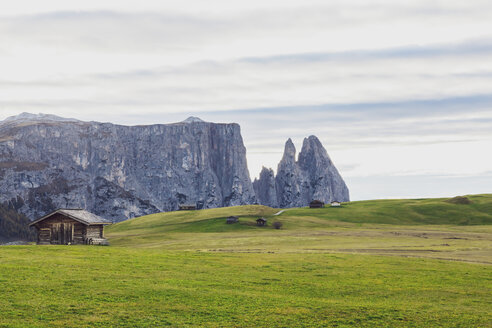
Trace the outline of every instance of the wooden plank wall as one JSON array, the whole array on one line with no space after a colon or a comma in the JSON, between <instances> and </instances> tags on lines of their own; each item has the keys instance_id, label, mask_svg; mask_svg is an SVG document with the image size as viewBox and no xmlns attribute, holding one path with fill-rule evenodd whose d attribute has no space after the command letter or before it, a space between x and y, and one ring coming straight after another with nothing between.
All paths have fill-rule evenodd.
<instances>
[{"instance_id":1,"label":"wooden plank wall","mask_svg":"<svg viewBox=\"0 0 492 328\"><path fill-rule=\"evenodd\" d=\"M91 239L100 239L104 238L103 231L103 225L87 226L75 220L60 214L56 214L51 217L35 225L38 230L38 244L89 244Z\"/></svg>"},{"instance_id":2,"label":"wooden plank wall","mask_svg":"<svg viewBox=\"0 0 492 328\"><path fill-rule=\"evenodd\" d=\"M57 214L37 224L38 232L38 244L84 244L85 226L77 221L59 214Z\"/></svg>"},{"instance_id":3,"label":"wooden plank wall","mask_svg":"<svg viewBox=\"0 0 492 328\"><path fill-rule=\"evenodd\" d=\"M100 239L98 238L103 238L103 227L102 225L98 225L96 226L87 226L86 233L86 241L91 239L93 238Z\"/></svg>"}]
</instances>

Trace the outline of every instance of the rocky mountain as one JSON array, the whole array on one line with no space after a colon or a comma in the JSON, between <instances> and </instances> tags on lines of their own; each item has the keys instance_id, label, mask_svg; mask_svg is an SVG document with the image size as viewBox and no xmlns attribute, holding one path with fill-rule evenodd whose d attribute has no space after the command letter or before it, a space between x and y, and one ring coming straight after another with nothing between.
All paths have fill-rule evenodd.
<instances>
[{"instance_id":1,"label":"rocky mountain","mask_svg":"<svg viewBox=\"0 0 492 328\"><path fill-rule=\"evenodd\" d=\"M127 126L62 118L52 115L24 113L0 122L0 203L32 219L37 218L57 208L83 208L108 219L118 221L137 216L164 211L176 210L180 204L199 204L206 208L259 203L273 207L289 207L306 206L313 198L328 202L334 200L349 201L348 189L318 139L313 136L305 139L297 162L295 146L290 139L286 143L284 156L278 166L277 175L270 169L263 169L258 180L251 184L246 158L246 152L238 125L209 123L193 116L180 123L163 125Z\"/></svg>"},{"instance_id":2,"label":"rocky mountain","mask_svg":"<svg viewBox=\"0 0 492 328\"><path fill-rule=\"evenodd\" d=\"M190 118L184 122L166 125L124 126L107 123L87 122L47 115L24 114L0 122L0 202L4 202L33 219L57 208L84 208L106 218L117 221L146 214L177 209L179 204L201 203L206 208L256 203L256 199L247 167L246 152L240 132L240 125L207 123L197 118Z\"/></svg>"},{"instance_id":3,"label":"rocky mountain","mask_svg":"<svg viewBox=\"0 0 492 328\"><path fill-rule=\"evenodd\" d=\"M278 207L277 194L275 175L272 169L270 169L263 167L259 178L254 180L253 185L257 199L260 204L276 208Z\"/></svg>"},{"instance_id":4,"label":"rocky mountain","mask_svg":"<svg viewBox=\"0 0 492 328\"><path fill-rule=\"evenodd\" d=\"M276 205L281 208L306 206L311 201L315 199L328 203L332 201L337 201L344 202L349 201L349 190L318 138L313 136L304 139L303 145L297 161L296 160L296 149L291 139L286 142L283 158L278 165L277 174L274 178L273 170L264 168L260 174L260 178L253 183L258 200L260 204L272 206Z\"/></svg>"}]
</instances>

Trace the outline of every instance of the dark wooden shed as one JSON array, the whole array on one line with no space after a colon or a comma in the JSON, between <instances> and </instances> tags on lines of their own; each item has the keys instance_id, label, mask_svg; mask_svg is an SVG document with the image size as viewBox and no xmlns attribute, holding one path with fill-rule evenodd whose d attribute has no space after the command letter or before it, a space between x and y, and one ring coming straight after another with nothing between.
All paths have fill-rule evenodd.
<instances>
[{"instance_id":1,"label":"dark wooden shed","mask_svg":"<svg viewBox=\"0 0 492 328\"><path fill-rule=\"evenodd\" d=\"M227 218L226 223L229 224L233 224L238 222L239 221L239 217L235 216L231 216Z\"/></svg>"},{"instance_id":2,"label":"dark wooden shed","mask_svg":"<svg viewBox=\"0 0 492 328\"><path fill-rule=\"evenodd\" d=\"M325 203L319 200L313 200L309 205L310 208L323 208L325 204L323 204Z\"/></svg>"},{"instance_id":3,"label":"dark wooden shed","mask_svg":"<svg viewBox=\"0 0 492 328\"><path fill-rule=\"evenodd\" d=\"M179 205L179 209L180 211L191 210L196 210L197 208L198 207L194 204L181 204Z\"/></svg>"},{"instance_id":4,"label":"dark wooden shed","mask_svg":"<svg viewBox=\"0 0 492 328\"><path fill-rule=\"evenodd\" d=\"M71 244L103 244L107 241L104 238L103 229L104 225L112 224L111 222L92 213L81 209L59 209L37 220L33 221L30 225L35 227L37 231L37 244L41 245L56 244L64 245Z\"/></svg>"},{"instance_id":5,"label":"dark wooden shed","mask_svg":"<svg viewBox=\"0 0 492 328\"><path fill-rule=\"evenodd\" d=\"M260 218L259 218L256 220L257 226L265 226L267 222L267 219L262 217Z\"/></svg>"}]
</instances>

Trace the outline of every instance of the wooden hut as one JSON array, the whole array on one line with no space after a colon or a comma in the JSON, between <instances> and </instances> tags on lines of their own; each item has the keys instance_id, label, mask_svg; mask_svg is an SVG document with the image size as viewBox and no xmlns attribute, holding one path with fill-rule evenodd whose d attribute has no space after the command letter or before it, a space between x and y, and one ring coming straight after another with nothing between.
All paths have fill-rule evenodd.
<instances>
[{"instance_id":1,"label":"wooden hut","mask_svg":"<svg viewBox=\"0 0 492 328\"><path fill-rule=\"evenodd\" d=\"M180 204L179 206L179 210L181 211L186 210L195 210L197 209L196 204Z\"/></svg>"},{"instance_id":2,"label":"wooden hut","mask_svg":"<svg viewBox=\"0 0 492 328\"><path fill-rule=\"evenodd\" d=\"M309 205L310 208L323 208L325 204L323 204L325 203L319 200L313 200Z\"/></svg>"},{"instance_id":3,"label":"wooden hut","mask_svg":"<svg viewBox=\"0 0 492 328\"><path fill-rule=\"evenodd\" d=\"M239 221L239 217L235 216L231 216L227 218L226 223L229 224L233 224L238 222Z\"/></svg>"},{"instance_id":4,"label":"wooden hut","mask_svg":"<svg viewBox=\"0 0 492 328\"><path fill-rule=\"evenodd\" d=\"M265 226L267 222L267 219L262 217L260 218L259 218L256 220L257 226Z\"/></svg>"},{"instance_id":5,"label":"wooden hut","mask_svg":"<svg viewBox=\"0 0 492 328\"><path fill-rule=\"evenodd\" d=\"M29 226L34 226L37 231L37 244L43 245L52 244L68 245L69 244L106 244L106 239L104 238L103 229L104 225L112 224L111 222L85 210L79 209L59 209L39 219L32 222Z\"/></svg>"}]
</instances>

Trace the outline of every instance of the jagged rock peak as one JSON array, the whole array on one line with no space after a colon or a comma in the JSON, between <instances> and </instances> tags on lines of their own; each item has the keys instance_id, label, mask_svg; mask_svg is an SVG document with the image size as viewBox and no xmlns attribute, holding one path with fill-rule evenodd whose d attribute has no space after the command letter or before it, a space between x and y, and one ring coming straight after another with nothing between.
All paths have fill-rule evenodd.
<instances>
[{"instance_id":1,"label":"jagged rock peak","mask_svg":"<svg viewBox=\"0 0 492 328\"><path fill-rule=\"evenodd\" d=\"M291 138L286 142L284 155L278 166L277 173L275 177L275 186L272 187L273 170L263 169L258 180L254 184L254 188L259 202L264 205L276 204L278 206L283 208L290 207L300 207L307 206L312 200L317 199L327 203L333 201L349 201L349 191L345 183L328 155L327 151L316 136L311 136L304 139L302 149L296 162L296 150Z\"/></svg>"},{"instance_id":2,"label":"jagged rock peak","mask_svg":"<svg viewBox=\"0 0 492 328\"><path fill-rule=\"evenodd\" d=\"M206 122L201 119L197 117L191 116L186 119L187 120L182 121L182 123L203 123Z\"/></svg>"},{"instance_id":3,"label":"jagged rock peak","mask_svg":"<svg viewBox=\"0 0 492 328\"><path fill-rule=\"evenodd\" d=\"M294 144L293 143L291 138L289 138L286 143L285 145L283 158L282 161L290 159L295 161L296 153L296 149Z\"/></svg>"},{"instance_id":4,"label":"jagged rock peak","mask_svg":"<svg viewBox=\"0 0 492 328\"><path fill-rule=\"evenodd\" d=\"M65 118L50 114L46 114L42 113L35 114L26 112L21 113L21 114L9 117L5 119L2 123L21 122L77 122L80 120L69 118Z\"/></svg>"},{"instance_id":5,"label":"jagged rock peak","mask_svg":"<svg viewBox=\"0 0 492 328\"><path fill-rule=\"evenodd\" d=\"M321 143L319 139L316 136L312 135L304 139L303 144L303 148L309 147L324 148Z\"/></svg>"},{"instance_id":6,"label":"jagged rock peak","mask_svg":"<svg viewBox=\"0 0 492 328\"><path fill-rule=\"evenodd\" d=\"M315 136L311 136L304 139L302 148L299 154L298 162L302 167L305 163L315 161L319 161L323 162L322 165L331 165L331 160L326 150L321 143L319 139Z\"/></svg>"}]
</instances>

